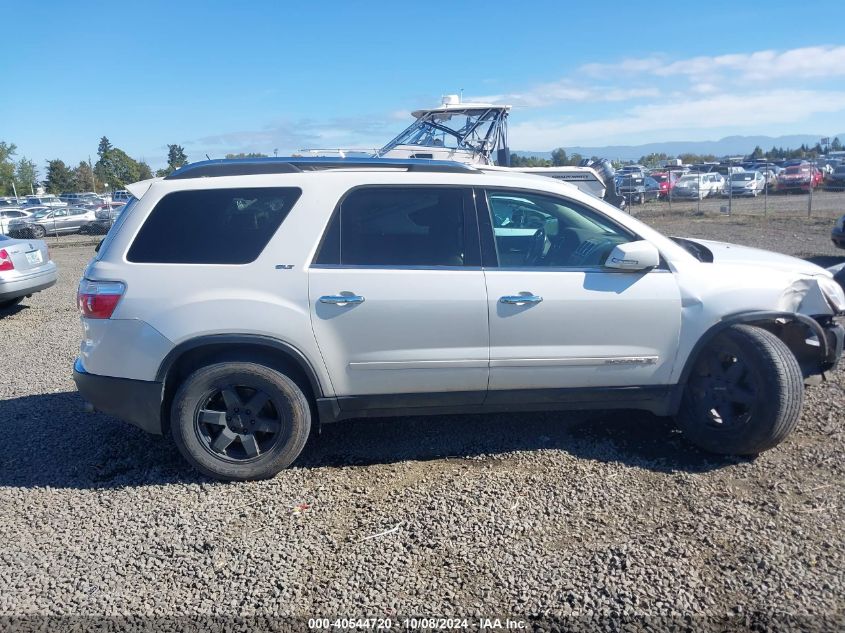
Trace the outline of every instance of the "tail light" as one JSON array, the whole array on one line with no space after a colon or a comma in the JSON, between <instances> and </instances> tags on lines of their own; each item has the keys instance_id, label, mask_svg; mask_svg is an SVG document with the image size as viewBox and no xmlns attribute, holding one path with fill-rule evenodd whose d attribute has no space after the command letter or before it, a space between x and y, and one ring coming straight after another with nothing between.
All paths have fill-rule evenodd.
<instances>
[{"instance_id":1,"label":"tail light","mask_svg":"<svg viewBox=\"0 0 845 633\"><path fill-rule=\"evenodd\" d=\"M77 305L83 317L95 319L110 319L125 290L125 283L113 281L94 281L83 278L80 283L77 296Z\"/></svg>"},{"instance_id":2,"label":"tail light","mask_svg":"<svg viewBox=\"0 0 845 633\"><path fill-rule=\"evenodd\" d=\"M8 252L4 249L0 249L0 271L7 271L14 270L14 265Z\"/></svg>"}]
</instances>

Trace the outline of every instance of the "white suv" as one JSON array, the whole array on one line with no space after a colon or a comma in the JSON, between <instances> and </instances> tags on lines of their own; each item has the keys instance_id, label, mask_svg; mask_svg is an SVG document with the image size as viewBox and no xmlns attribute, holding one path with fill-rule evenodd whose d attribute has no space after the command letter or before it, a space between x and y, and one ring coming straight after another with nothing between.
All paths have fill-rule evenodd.
<instances>
[{"instance_id":1,"label":"white suv","mask_svg":"<svg viewBox=\"0 0 845 633\"><path fill-rule=\"evenodd\" d=\"M837 364L843 348L843 330L834 319L845 310L845 296L828 271L801 260L735 245L670 238L574 186L547 178L427 160L277 159L197 162L161 179L130 185L133 198L86 269L77 295L85 335L73 374L80 392L92 406L154 433L170 433L184 456L203 473L223 479L268 478L293 462L304 446L312 424L369 416L550 409L637 408L675 417L689 440L710 451L752 455L777 445L795 427L802 409L804 380L817 380Z\"/></svg>"}]
</instances>

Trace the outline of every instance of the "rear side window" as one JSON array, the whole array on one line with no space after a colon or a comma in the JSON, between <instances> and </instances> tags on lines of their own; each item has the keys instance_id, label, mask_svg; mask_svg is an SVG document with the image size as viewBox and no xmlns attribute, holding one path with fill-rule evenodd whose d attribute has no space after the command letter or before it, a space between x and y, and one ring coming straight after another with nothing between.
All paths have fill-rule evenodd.
<instances>
[{"instance_id":1,"label":"rear side window","mask_svg":"<svg viewBox=\"0 0 845 633\"><path fill-rule=\"evenodd\" d=\"M150 213L129 250L127 258L130 262L141 263L229 264L246 264L255 260L280 226L301 194L299 188L239 188L174 192L163 197Z\"/></svg>"},{"instance_id":2,"label":"rear side window","mask_svg":"<svg viewBox=\"0 0 845 633\"><path fill-rule=\"evenodd\" d=\"M314 264L335 264L357 266L457 266L478 265L478 241L467 212L467 196L471 195L468 190L456 188L413 187L373 187L354 190L342 201L334 215L327 230Z\"/></svg>"}]
</instances>

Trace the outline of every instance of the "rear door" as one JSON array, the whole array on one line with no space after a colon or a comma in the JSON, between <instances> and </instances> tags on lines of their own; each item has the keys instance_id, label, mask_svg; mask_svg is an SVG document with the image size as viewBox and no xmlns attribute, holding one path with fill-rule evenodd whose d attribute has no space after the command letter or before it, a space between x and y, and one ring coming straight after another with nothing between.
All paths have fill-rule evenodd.
<instances>
[{"instance_id":1,"label":"rear door","mask_svg":"<svg viewBox=\"0 0 845 633\"><path fill-rule=\"evenodd\" d=\"M315 260L309 268L309 294L313 329L342 409L481 404L488 382L488 335L485 280L480 265L480 251L472 192L469 188L433 186L369 186L351 190L337 206Z\"/></svg>"}]
</instances>

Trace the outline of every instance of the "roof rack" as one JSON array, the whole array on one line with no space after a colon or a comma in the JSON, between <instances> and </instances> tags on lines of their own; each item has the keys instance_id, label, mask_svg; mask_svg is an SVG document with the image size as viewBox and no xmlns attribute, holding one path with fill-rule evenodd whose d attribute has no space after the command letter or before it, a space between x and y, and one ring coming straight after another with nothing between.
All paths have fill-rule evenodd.
<instances>
[{"instance_id":1,"label":"roof rack","mask_svg":"<svg viewBox=\"0 0 845 633\"><path fill-rule=\"evenodd\" d=\"M187 165L168 175L165 180L246 175L292 173L307 171L352 168L396 168L417 172L475 173L480 171L471 165L457 162L425 159L351 158L321 157L269 157L248 159L218 159L198 162Z\"/></svg>"}]
</instances>

